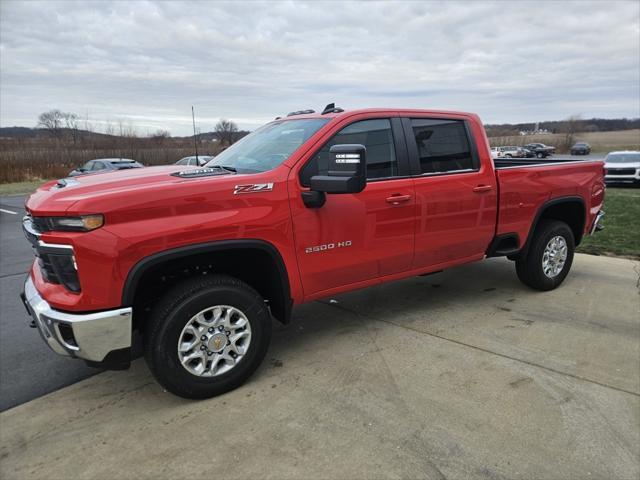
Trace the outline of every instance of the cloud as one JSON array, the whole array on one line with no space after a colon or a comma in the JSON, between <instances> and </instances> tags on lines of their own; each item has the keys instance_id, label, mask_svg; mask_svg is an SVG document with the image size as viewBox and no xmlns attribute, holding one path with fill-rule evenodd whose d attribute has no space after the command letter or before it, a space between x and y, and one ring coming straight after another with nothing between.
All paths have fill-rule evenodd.
<instances>
[{"instance_id":1,"label":"cloud","mask_svg":"<svg viewBox=\"0 0 640 480\"><path fill-rule=\"evenodd\" d=\"M477 112L487 123L559 119L574 114L605 117L640 117L640 4L636 2L393 2L267 2L4 2L0 3L0 124L34 125L38 114L52 107L88 116L96 122L124 120L143 131L166 128L176 135L190 132L190 106L195 104L201 130L210 130L219 117L231 118L250 129L288 111L309 108L319 109L333 101L347 109L372 106L458 109Z\"/></svg>"}]
</instances>

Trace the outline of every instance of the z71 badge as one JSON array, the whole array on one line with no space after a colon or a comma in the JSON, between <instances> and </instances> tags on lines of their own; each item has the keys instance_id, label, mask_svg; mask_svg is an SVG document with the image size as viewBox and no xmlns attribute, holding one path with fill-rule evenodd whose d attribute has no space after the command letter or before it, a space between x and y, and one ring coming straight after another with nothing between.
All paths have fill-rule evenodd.
<instances>
[{"instance_id":1,"label":"z71 badge","mask_svg":"<svg viewBox=\"0 0 640 480\"><path fill-rule=\"evenodd\" d=\"M273 183L262 183L260 184L256 184L236 185L234 190L234 194L259 193L257 192L273 191Z\"/></svg>"}]
</instances>

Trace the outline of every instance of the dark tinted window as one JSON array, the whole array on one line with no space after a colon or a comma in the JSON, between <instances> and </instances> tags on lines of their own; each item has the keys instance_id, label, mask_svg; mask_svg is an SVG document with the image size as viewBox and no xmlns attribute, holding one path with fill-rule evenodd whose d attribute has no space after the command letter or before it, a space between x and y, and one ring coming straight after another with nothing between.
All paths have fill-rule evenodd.
<instances>
[{"instance_id":1,"label":"dark tinted window","mask_svg":"<svg viewBox=\"0 0 640 480\"><path fill-rule=\"evenodd\" d=\"M329 150L333 145L342 144L363 144L366 148L367 174L368 179L385 178L398 175L398 169L390 121L386 119L376 119L356 122L344 128L331 138L323 147L305 166L302 170L300 177L302 185L307 186L312 175L326 175L328 170L328 164L330 156Z\"/></svg>"},{"instance_id":2,"label":"dark tinted window","mask_svg":"<svg viewBox=\"0 0 640 480\"><path fill-rule=\"evenodd\" d=\"M466 129L463 121L453 120L419 119L412 119L411 122L414 136L416 141L421 173L434 173L473 169L474 164Z\"/></svg>"}]
</instances>

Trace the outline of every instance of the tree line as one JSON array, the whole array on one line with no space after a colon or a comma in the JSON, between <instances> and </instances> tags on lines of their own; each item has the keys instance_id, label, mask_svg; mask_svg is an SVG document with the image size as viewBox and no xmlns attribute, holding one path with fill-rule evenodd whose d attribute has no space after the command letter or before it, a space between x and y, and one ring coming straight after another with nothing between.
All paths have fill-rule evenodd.
<instances>
[{"instance_id":1,"label":"tree line","mask_svg":"<svg viewBox=\"0 0 640 480\"><path fill-rule=\"evenodd\" d=\"M52 109L39 115L36 127L47 133L51 138L59 141L70 140L75 144L84 136L91 134L100 134L87 119L82 120L79 115L71 112L64 112L58 109ZM206 139L216 139L223 146L230 146L247 132L240 132L236 123L226 119L220 119L214 127L213 132L204 135ZM136 129L130 124L126 124L121 120L115 125L108 121L102 135L125 137L139 137ZM159 129L146 136L153 139L168 139L172 137L169 131L164 129ZM203 136L197 133L198 137Z\"/></svg>"},{"instance_id":2,"label":"tree line","mask_svg":"<svg viewBox=\"0 0 640 480\"><path fill-rule=\"evenodd\" d=\"M547 130L551 133L560 133L564 134L568 133L585 132L612 131L636 129L640 129L640 118L630 119L625 118L615 119L605 119L599 118L583 119L577 116L573 116L567 119L558 121L550 121L538 122L538 128ZM532 131L537 124L533 122L528 123L508 124L489 124L484 126L489 137L517 135L522 131Z\"/></svg>"}]
</instances>

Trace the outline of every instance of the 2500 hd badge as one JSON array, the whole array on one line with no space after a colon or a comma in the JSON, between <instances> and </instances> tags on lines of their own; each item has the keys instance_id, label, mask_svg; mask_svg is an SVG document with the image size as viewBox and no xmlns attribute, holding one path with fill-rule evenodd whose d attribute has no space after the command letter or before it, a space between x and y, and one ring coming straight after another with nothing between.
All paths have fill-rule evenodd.
<instances>
[{"instance_id":1,"label":"2500 hd badge","mask_svg":"<svg viewBox=\"0 0 640 480\"><path fill-rule=\"evenodd\" d=\"M346 240L348 241L343 241L335 243L332 243L315 246L310 247L306 247L305 252L307 254L320 252L344 247L348 247L352 246L352 240Z\"/></svg>"}]
</instances>

